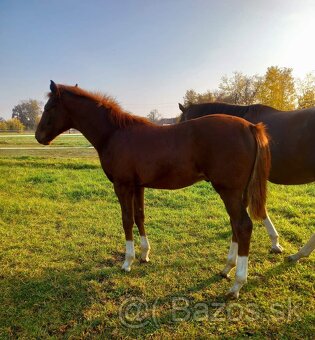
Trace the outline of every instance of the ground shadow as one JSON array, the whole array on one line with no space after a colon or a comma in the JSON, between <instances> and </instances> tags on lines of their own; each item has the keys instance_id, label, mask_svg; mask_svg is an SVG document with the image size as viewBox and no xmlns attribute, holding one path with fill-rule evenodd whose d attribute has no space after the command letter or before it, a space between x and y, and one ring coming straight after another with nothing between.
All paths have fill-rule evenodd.
<instances>
[{"instance_id":1,"label":"ground shadow","mask_svg":"<svg viewBox=\"0 0 315 340\"><path fill-rule=\"evenodd\" d=\"M41 274L30 277L24 275L7 277L3 275L0 280L0 303L1 307L0 312L0 336L4 338L14 338L25 337L27 333L30 338L34 336L45 337L52 336L57 334L61 335L66 332L69 325L81 319L84 309L89 305L94 293L88 289L87 281L82 279L82 272L79 270L67 270L65 271L52 269L48 270Z\"/></svg>"}]
</instances>

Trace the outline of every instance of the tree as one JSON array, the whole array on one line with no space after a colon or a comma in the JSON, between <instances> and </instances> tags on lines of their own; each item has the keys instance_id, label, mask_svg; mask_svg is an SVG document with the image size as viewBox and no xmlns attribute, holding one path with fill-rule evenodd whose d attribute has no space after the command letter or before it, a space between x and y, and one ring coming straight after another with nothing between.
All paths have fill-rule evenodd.
<instances>
[{"instance_id":1,"label":"tree","mask_svg":"<svg viewBox=\"0 0 315 340\"><path fill-rule=\"evenodd\" d=\"M25 128L25 127L21 122L20 120L16 118L13 118L6 121L7 130L11 131L22 132Z\"/></svg>"},{"instance_id":2,"label":"tree","mask_svg":"<svg viewBox=\"0 0 315 340\"><path fill-rule=\"evenodd\" d=\"M260 86L259 86L256 98L260 103L271 106L277 109L284 110L291 110L295 108L296 93L294 81L291 68L280 68L276 66L272 66L268 68Z\"/></svg>"},{"instance_id":3,"label":"tree","mask_svg":"<svg viewBox=\"0 0 315 340\"><path fill-rule=\"evenodd\" d=\"M195 90L191 89L189 90L187 90L185 96L183 97L184 101L184 106L189 106L190 104L194 104L212 102L216 100L216 99L214 95L211 91L207 90L206 92L202 93L197 93Z\"/></svg>"},{"instance_id":4,"label":"tree","mask_svg":"<svg viewBox=\"0 0 315 340\"><path fill-rule=\"evenodd\" d=\"M41 119L42 115L38 115L37 117L36 115L35 123L35 127L37 127Z\"/></svg>"},{"instance_id":5,"label":"tree","mask_svg":"<svg viewBox=\"0 0 315 340\"><path fill-rule=\"evenodd\" d=\"M189 106L190 104L194 104L198 103L197 96L198 98L198 95L196 91L192 89L188 90L187 90L184 97L183 98L184 102L184 106Z\"/></svg>"},{"instance_id":6,"label":"tree","mask_svg":"<svg viewBox=\"0 0 315 340\"><path fill-rule=\"evenodd\" d=\"M303 80L299 80L297 81L298 93L298 108L302 109L310 107L315 106L315 78L314 74L310 73L309 72Z\"/></svg>"},{"instance_id":7,"label":"tree","mask_svg":"<svg viewBox=\"0 0 315 340\"><path fill-rule=\"evenodd\" d=\"M245 75L240 72L234 72L233 76L229 78L227 76L223 76L219 85L219 89L220 89L217 93L217 100L231 103L236 104L241 104L248 105L253 104L256 100L256 95L258 90L261 83L261 79L258 75L250 76Z\"/></svg>"},{"instance_id":8,"label":"tree","mask_svg":"<svg viewBox=\"0 0 315 340\"><path fill-rule=\"evenodd\" d=\"M215 101L216 99L212 92L208 90L206 92L199 94L198 93L197 99L198 103L206 103Z\"/></svg>"},{"instance_id":9,"label":"tree","mask_svg":"<svg viewBox=\"0 0 315 340\"><path fill-rule=\"evenodd\" d=\"M149 114L148 113L147 117L151 122L157 123L162 116L159 113L157 109L152 109L154 110L151 110Z\"/></svg>"},{"instance_id":10,"label":"tree","mask_svg":"<svg viewBox=\"0 0 315 340\"><path fill-rule=\"evenodd\" d=\"M6 131L7 129L7 125L5 121L3 120L5 119L0 119L0 133L2 131Z\"/></svg>"},{"instance_id":11,"label":"tree","mask_svg":"<svg viewBox=\"0 0 315 340\"><path fill-rule=\"evenodd\" d=\"M16 118L28 129L34 129L36 126L36 117L38 117L41 113L41 108L40 103L36 100L30 99L26 101L22 101L12 109L12 118Z\"/></svg>"}]
</instances>

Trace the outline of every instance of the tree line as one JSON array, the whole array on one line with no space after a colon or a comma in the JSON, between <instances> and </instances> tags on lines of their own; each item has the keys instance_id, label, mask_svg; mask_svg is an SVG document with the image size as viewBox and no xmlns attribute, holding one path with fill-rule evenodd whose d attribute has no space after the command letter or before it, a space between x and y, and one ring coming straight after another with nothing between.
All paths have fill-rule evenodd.
<instances>
[{"instance_id":1,"label":"tree line","mask_svg":"<svg viewBox=\"0 0 315 340\"><path fill-rule=\"evenodd\" d=\"M280 110L286 110L301 109L315 106L315 77L312 73L308 73L304 79L295 79L292 74L293 68L281 68L277 66L272 66L267 68L266 72L263 76L257 75L248 76L240 72L234 72L231 77L223 76L217 90L211 91L209 90L203 93L198 93L192 89L186 91L184 98L184 106L197 103L214 102L214 101L223 102L234 104L247 105L259 103L273 107Z\"/></svg>"},{"instance_id":2,"label":"tree line","mask_svg":"<svg viewBox=\"0 0 315 340\"><path fill-rule=\"evenodd\" d=\"M257 74L249 76L239 72L234 72L232 76L223 76L216 90L208 90L203 93L197 93L194 89L187 90L183 98L185 107L190 104L220 101L235 104L248 105L258 103L268 105L280 110L289 110L306 108L315 106L315 74L309 73L302 79L295 79L292 74L293 69L284 67L272 66L267 68L266 73L262 76ZM38 124L42 110L40 101L32 99L21 102L12 109L12 114L11 119L5 120L0 117L0 131L13 131L34 130ZM150 112L147 117L152 121L159 123L165 123L158 111L155 109Z\"/></svg>"},{"instance_id":3,"label":"tree line","mask_svg":"<svg viewBox=\"0 0 315 340\"><path fill-rule=\"evenodd\" d=\"M39 122L41 113L42 112L41 105L39 101L32 99L28 99L30 100L22 101L12 109L12 114L11 119L5 120L0 117L0 131L14 131L21 132L26 129L29 130L34 130Z\"/></svg>"}]
</instances>

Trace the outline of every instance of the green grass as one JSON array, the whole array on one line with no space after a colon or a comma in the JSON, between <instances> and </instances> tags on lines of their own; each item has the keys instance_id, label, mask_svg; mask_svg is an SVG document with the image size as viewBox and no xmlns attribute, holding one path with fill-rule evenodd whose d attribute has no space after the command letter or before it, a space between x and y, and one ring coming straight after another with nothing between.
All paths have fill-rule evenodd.
<instances>
[{"instance_id":1,"label":"green grass","mask_svg":"<svg viewBox=\"0 0 315 340\"><path fill-rule=\"evenodd\" d=\"M255 223L251 246L248 283L242 288L239 301L226 301L224 295L232 283L216 275L224 266L231 234L228 217L219 198L207 183L201 183L178 191L146 190L145 196L146 212L146 227L152 247L151 263L144 265L135 260L131 273L123 273L120 268L123 260L125 243L121 223L120 208L111 184L104 176L94 150L82 155L82 150L47 150L44 155L25 149L22 155L12 151L0 154L0 339L61 338L137 338L174 339L248 337L257 338L312 338L314 334L314 254L295 265L284 261L286 255L296 252L314 231L314 185L290 187L270 185L268 203L269 213L280 235L285 251L280 255L269 254L270 242L262 224ZM136 253L139 259L139 237L135 228ZM83 139L72 144L77 146Z\"/></svg>"},{"instance_id":2,"label":"green grass","mask_svg":"<svg viewBox=\"0 0 315 340\"><path fill-rule=\"evenodd\" d=\"M41 147L47 149L47 147L39 145L34 136L35 135L6 134L0 133L0 148L17 147ZM53 141L52 146L64 146L62 147L69 146L88 146L92 145L81 135L73 134L63 134Z\"/></svg>"}]
</instances>

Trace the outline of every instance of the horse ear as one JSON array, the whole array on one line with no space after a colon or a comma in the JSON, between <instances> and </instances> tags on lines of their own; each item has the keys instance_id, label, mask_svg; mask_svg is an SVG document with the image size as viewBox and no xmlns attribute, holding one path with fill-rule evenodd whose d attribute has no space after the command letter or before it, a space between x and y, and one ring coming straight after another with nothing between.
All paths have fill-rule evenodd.
<instances>
[{"instance_id":1,"label":"horse ear","mask_svg":"<svg viewBox=\"0 0 315 340\"><path fill-rule=\"evenodd\" d=\"M54 81L51 80L50 83L51 81L50 85L50 89L53 94L57 94L57 86L54 82Z\"/></svg>"},{"instance_id":2,"label":"horse ear","mask_svg":"<svg viewBox=\"0 0 315 340\"><path fill-rule=\"evenodd\" d=\"M78 87L78 84L76 82L75 87Z\"/></svg>"},{"instance_id":3,"label":"horse ear","mask_svg":"<svg viewBox=\"0 0 315 340\"><path fill-rule=\"evenodd\" d=\"M179 108L183 113L185 111L185 107L180 103L178 103L179 107Z\"/></svg>"}]
</instances>

